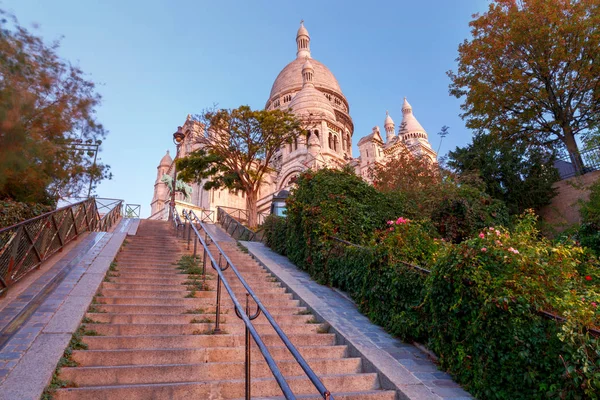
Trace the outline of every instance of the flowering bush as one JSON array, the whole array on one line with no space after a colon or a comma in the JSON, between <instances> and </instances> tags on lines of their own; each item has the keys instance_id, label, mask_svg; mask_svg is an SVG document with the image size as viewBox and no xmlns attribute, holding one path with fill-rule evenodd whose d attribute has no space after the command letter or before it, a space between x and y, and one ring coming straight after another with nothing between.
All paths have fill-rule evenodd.
<instances>
[{"instance_id":1,"label":"flowering bush","mask_svg":"<svg viewBox=\"0 0 600 400\"><path fill-rule=\"evenodd\" d=\"M597 391L597 378L598 348L583 331L597 326L597 305L600 301L593 288L599 280L597 259L579 247L571 245L554 245L538 237L533 214L527 213L513 232L489 227L474 238L449 248L434 264L425 305L431 318L430 345L439 356L441 364L457 377L475 396L483 398L578 398ZM561 325L540 315L540 311L549 311L567 319L569 323Z\"/></svg>"}]
</instances>

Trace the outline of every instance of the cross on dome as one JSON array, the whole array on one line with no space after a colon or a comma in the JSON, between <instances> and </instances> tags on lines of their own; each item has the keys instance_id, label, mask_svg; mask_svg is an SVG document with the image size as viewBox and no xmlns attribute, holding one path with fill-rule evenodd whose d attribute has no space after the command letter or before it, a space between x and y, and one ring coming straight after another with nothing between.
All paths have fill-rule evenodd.
<instances>
[{"instance_id":1,"label":"cross on dome","mask_svg":"<svg viewBox=\"0 0 600 400\"><path fill-rule=\"evenodd\" d=\"M296 38L297 46L297 58L300 59L307 57L311 57L310 50L310 37L308 32L303 23L305 21L301 19L300 27L298 30Z\"/></svg>"}]
</instances>

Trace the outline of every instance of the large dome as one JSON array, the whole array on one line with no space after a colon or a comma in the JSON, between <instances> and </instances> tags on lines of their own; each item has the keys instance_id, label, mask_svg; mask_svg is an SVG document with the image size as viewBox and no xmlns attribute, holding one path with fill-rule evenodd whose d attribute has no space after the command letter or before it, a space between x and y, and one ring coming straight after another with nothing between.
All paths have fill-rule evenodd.
<instances>
[{"instance_id":1,"label":"large dome","mask_svg":"<svg viewBox=\"0 0 600 400\"><path fill-rule=\"evenodd\" d=\"M299 90L302 86L303 82L302 73L302 67L305 61L304 59L296 59L288 64L278 75L272 87L269 98L273 98L273 96L294 89ZM342 91L337 80L330 70L323 64L316 60L311 58L310 60L314 70L314 83L315 87L331 90L343 96Z\"/></svg>"}]
</instances>

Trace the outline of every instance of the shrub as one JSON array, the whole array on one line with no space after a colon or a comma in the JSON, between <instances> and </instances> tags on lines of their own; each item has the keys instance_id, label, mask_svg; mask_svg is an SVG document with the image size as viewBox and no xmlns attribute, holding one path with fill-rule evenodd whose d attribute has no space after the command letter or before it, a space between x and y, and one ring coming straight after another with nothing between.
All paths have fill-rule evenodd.
<instances>
[{"instance_id":1,"label":"shrub","mask_svg":"<svg viewBox=\"0 0 600 400\"><path fill-rule=\"evenodd\" d=\"M430 347L439 355L441 365L457 377L471 393L480 398L506 399L557 398L580 398L589 395L599 389L597 378L598 347L586 335L580 336L585 328L596 326L596 306L600 301L594 291L589 288L591 282L598 282L597 260L581 248L569 244L553 246L545 240L538 239L534 215L527 214L511 234L502 229L487 228L475 238L448 248L435 262L427 285L428 289L425 306L430 319ZM542 317L537 311L548 310L568 319L568 324L560 324ZM582 357L582 349L593 350Z\"/></svg>"},{"instance_id":2,"label":"shrub","mask_svg":"<svg viewBox=\"0 0 600 400\"><path fill-rule=\"evenodd\" d=\"M0 200L0 228L8 227L51 211L55 208L50 206L36 203L31 203L17 202L10 200Z\"/></svg>"},{"instance_id":3,"label":"shrub","mask_svg":"<svg viewBox=\"0 0 600 400\"><path fill-rule=\"evenodd\" d=\"M265 220L262 226L265 233L265 244L279 254L286 255L286 231L287 229L286 218L273 215L269 215Z\"/></svg>"}]
</instances>

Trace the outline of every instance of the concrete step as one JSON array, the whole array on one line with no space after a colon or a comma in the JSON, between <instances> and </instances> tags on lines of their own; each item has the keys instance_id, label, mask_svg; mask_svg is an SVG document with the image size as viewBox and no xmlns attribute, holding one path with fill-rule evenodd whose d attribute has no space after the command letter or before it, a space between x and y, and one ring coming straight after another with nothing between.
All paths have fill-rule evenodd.
<instances>
[{"instance_id":1,"label":"concrete step","mask_svg":"<svg viewBox=\"0 0 600 400\"><path fill-rule=\"evenodd\" d=\"M61 379L72 382L79 387L137 384L187 382L197 380L208 381L238 379L244 379L245 368L244 361L238 362L220 362L189 364L157 365L127 366L95 367L80 367L64 368L60 374ZM361 358L343 358L341 359L323 359L308 363L317 374L353 374L359 372L361 367ZM277 363L280 370L284 376L303 376L303 370L295 360L282 360ZM268 378L273 375L265 361L256 361L251 364L252 378Z\"/></svg>"},{"instance_id":2,"label":"concrete step","mask_svg":"<svg viewBox=\"0 0 600 400\"><path fill-rule=\"evenodd\" d=\"M197 298L151 297L97 297L96 301L100 304L113 305L185 305L191 307L200 307L217 304L216 303L216 292L210 292L215 294L214 296L201 297ZM288 307L296 307L300 304L299 300L273 298L269 298L266 294L264 298L260 298L261 303L268 307L275 307L279 306ZM222 293L221 305L229 305L233 306L233 302L227 293ZM242 299L238 296L238 301L246 301Z\"/></svg>"},{"instance_id":3,"label":"concrete step","mask_svg":"<svg viewBox=\"0 0 600 400\"><path fill-rule=\"evenodd\" d=\"M209 382L169 383L135 385L101 386L82 388L71 388L56 390L55 399L60 400L82 400L95 399L112 400L183 399L197 398L202 399L216 398L231 399L242 398L244 394L244 380L225 380ZM369 391L378 388L378 379L376 373L368 373L364 374L326 375L321 377L323 384L332 392L346 392ZM257 378L252 380L252 396L257 397L266 397L281 396L281 392L274 378ZM295 394L310 394L317 393L309 379L305 377L291 377L286 380Z\"/></svg>"},{"instance_id":4,"label":"concrete step","mask_svg":"<svg viewBox=\"0 0 600 400\"><path fill-rule=\"evenodd\" d=\"M157 291L147 290L132 291L109 289L102 289L101 292L104 297L122 297L126 296L133 297L139 297L174 298L182 298L186 296L189 292L184 285L180 285L180 288L176 288L179 290L161 290Z\"/></svg>"},{"instance_id":5,"label":"concrete step","mask_svg":"<svg viewBox=\"0 0 600 400\"><path fill-rule=\"evenodd\" d=\"M86 317L99 323L126 324L155 324L159 323L166 324L180 324L191 323L192 320L200 321L205 320L215 321L215 314L120 314L98 313L87 313ZM313 319L313 315L274 315L273 317L278 324L305 324ZM267 323L266 318L262 315L252 322L260 323ZM229 315L221 315L221 323L227 322ZM235 316L231 315L232 318L239 319Z\"/></svg>"},{"instance_id":6,"label":"concrete step","mask_svg":"<svg viewBox=\"0 0 600 400\"><path fill-rule=\"evenodd\" d=\"M110 313L137 314L187 314L193 311L196 312L194 307L183 305L134 305L112 304L96 304L93 306L101 312ZM307 311L305 307L285 307L269 307L268 310L273 315L300 315ZM206 305L201 307L203 311L198 314L210 314L215 312L215 305ZM233 307L225 304L220 308L223 315L234 314ZM202 300L200 299L192 299L195 300Z\"/></svg>"},{"instance_id":7,"label":"concrete step","mask_svg":"<svg viewBox=\"0 0 600 400\"><path fill-rule=\"evenodd\" d=\"M210 332L214 327L215 323L195 323L173 324L162 323L152 324L119 324L91 323L86 325L86 329L95 331L99 334L106 336L133 336L156 335L185 335L204 334L204 332ZM308 324L279 324L282 330L287 334L318 334L327 330L327 324ZM239 319L229 317L226 322L221 324L221 329L230 334L242 334L245 330L245 324ZM275 333L271 325L263 323L253 323L259 334L270 333Z\"/></svg>"},{"instance_id":8,"label":"concrete step","mask_svg":"<svg viewBox=\"0 0 600 400\"><path fill-rule=\"evenodd\" d=\"M182 348L223 347L244 347L244 335L233 334L213 335L155 335L130 337L126 336L84 336L83 341L88 345L90 350L133 349L149 349ZM292 334L287 336L295 346L323 346L335 344L335 335L326 333L324 334ZM266 345L281 345L281 339L276 335L265 335L261 337Z\"/></svg>"},{"instance_id":9,"label":"concrete step","mask_svg":"<svg viewBox=\"0 0 600 400\"><path fill-rule=\"evenodd\" d=\"M246 350L242 347L213 347L198 349L157 349L149 350L145 349L125 350L89 350L85 351L79 350L73 351L72 359L82 366L104 366L137 365L188 364L214 362L236 362L244 361ZM347 345L337 346L299 346L298 350L306 360L313 360L343 358L347 353ZM292 360L293 356L285 346L269 346L268 350L275 360ZM252 359L261 360L262 356L257 346L252 345Z\"/></svg>"}]
</instances>

